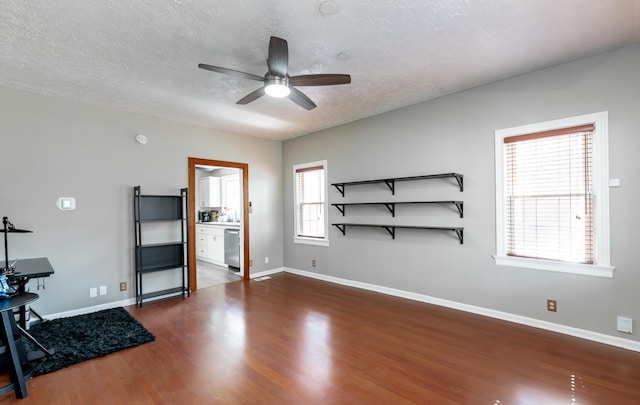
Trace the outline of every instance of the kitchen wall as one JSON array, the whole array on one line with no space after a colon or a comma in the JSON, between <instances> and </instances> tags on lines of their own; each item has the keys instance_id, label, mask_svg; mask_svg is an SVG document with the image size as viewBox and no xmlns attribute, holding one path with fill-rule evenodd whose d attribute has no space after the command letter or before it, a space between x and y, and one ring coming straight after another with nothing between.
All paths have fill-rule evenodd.
<instances>
[{"instance_id":1,"label":"kitchen wall","mask_svg":"<svg viewBox=\"0 0 640 405\"><path fill-rule=\"evenodd\" d=\"M616 316L625 315L640 323L640 272L633 246L640 221L636 205L639 199L640 161L637 156L640 146L640 79L640 43L592 57L541 70L286 141L283 145L285 267L421 294L431 297L581 329L638 342L640 334L627 335L616 331ZM496 253L495 230L494 130L585 114L609 110L609 155L610 177L621 179L622 187L610 189L611 261L616 268L613 279L496 266L492 257ZM345 237L334 227L330 227L330 248L293 244L293 194L292 165L327 159L329 183L452 172L464 174L464 192L460 192L452 179L397 184L395 200L464 200L464 219L459 219L454 206L433 206L397 207L395 223L426 225L464 226L464 244L460 245L453 232L399 231L394 241L384 229L348 228ZM346 218L330 206L329 222L351 222L390 223L392 219L384 207L348 207ZM348 187L344 198L331 186L328 202L385 201L392 197L385 186ZM558 313L546 312L547 298L558 300Z\"/></svg>"},{"instance_id":2,"label":"kitchen wall","mask_svg":"<svg viewBox=\"0 0 640 405\"><path fill-rule=\"evenodd\" d=\"M250 241L252 257L271 257L267 266L263 260L254 260L253 273L283 266L281 142L228 134L135 114L0 87L0 154L0 215L7 216L17 227L33 230L34 234L9 234L10 257L22 258L47 256L55 269L55 275L46 280L46 290L36 291L35 282L31 282L31 289L41 294L34 307L41 313L49 314L123 300L134 296L132 187L140 184L143 194L177 194L188 182L188 157L249 163L249 198L254 205L250 217ZM76 211L59 211L56 206L58 197L76 197ZM108 295L89 299L89 287L108 286ZM149 138L146 145L137 144L134 137L141 132ZM118 286L122 280L129 284L128 290L120 293ZM166 274L153 282L163 283L171 277Z\"/></svg>"}]
</instances>

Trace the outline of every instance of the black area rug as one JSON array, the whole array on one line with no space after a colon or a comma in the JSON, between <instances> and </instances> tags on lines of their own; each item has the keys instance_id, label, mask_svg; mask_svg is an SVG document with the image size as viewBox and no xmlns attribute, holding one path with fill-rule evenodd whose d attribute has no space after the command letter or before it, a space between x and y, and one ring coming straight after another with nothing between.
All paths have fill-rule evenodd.
<instances>
[{"instance_id":1,"label":"black area rug","mask_svg":"<svg viewBox=\"0 0 640 405\"><path fill-rule=\"evenodd\" d=\"M29 329L29 333L47 348L52 348L56 351L52 356L43 358L32 362L34 376L46 374L71 365L146 343L154 341L155 337L131 315L124 308L115 308L66 318L55 319L34 325ZM24 339L27 350L35 350L34 344Z\"/></svg>"}]
</instances>

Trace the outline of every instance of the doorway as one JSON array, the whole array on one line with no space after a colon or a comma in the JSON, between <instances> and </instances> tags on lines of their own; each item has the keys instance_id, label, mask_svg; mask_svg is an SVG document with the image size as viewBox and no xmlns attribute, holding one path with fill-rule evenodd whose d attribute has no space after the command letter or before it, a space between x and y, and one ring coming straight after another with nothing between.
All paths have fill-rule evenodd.
<instances>
[{"instance_id":1,"label":"doorway","mask_svg":"<svg viewBox=\"0 0 640 405\"><path fill-rule=\"evenodd\" d=\"M198 221L199 202L196 193L197 171L199 166L204 166L233 169L239 169L240 182L239 187L242 191L241 206L240 212L236 214L240 221L239 228L240 240L239 265L241 278L249 280L249 211L248 188L248 164L242 163L188 157L188 176L189 198L188 204L189 218L189 232L188 236L189 244L189 270L191 282L191 290L194 291L198 288L197 278L196 235L196 224Z\"/></svg>"}]
</instances>

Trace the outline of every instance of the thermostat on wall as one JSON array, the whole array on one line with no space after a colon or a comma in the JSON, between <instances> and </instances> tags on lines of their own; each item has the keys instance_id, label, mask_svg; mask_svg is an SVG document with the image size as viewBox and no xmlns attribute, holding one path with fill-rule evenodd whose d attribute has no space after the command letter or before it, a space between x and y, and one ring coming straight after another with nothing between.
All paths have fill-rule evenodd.
<instances>
[{"instance_id":1,"label":"thermostat on wall","mask_svg":"<svg viewBox=\"0 0 640 405\"><path fill-rule=\"evenodd\" d=\"M61 210L75 210L76 206L76 202L75 198L71 197L60 197L57 201L57 207Z\"/></svg>"}]
</instances>

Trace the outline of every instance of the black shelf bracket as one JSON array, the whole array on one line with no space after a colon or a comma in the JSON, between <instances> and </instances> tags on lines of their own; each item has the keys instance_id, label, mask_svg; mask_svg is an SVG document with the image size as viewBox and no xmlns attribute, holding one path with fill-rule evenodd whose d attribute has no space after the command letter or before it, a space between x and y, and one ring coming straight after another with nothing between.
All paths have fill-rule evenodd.
<instances>
[{"instance_id":1,"label":"black shelf bracket","mask_svg":"<svg viewBox=\"0 0 640 405\"><path fill-rule=\"evenodd\" d=\"M454 229L454 231L456 234L460 242L460 244L463 244L464 235L463 234L463 228L459 228L461 229Z\"/></svg>"},{"instance_id":2,"label":"black shelf bracket","mask_svg":"<svg viewBox=\"0 0 640 405\"><path fill-rule=\"evenodd\" d=\"M384 182L388 187L393 195L395 195L395 179L385 179Z\"/></svg>"},{"instance_id":3,"label":"black shelf bracket","mask_svg":"<svg viewBox=\"0 0 640 405\"><path fill-rule=\"evenodd\" d=\"M344 198L345 194L345 184L343 183L334 183L336 184L332 184L341 194Z\"/></svg>"},{"instance_id":4,"label":"black shelf bracket","mask_svg":"<svg viewBox=\"0 0 640 405\"><path fill-rule=\"evenodd\" d=\"M463 187L463 175L455 173L453 175L457 181L458 184L461 192L463 192L464 188Z\"/></svg>"},{"instance_id":5,"label":"black shelf bracket","mask_svg":"<svg viewBox=\"0 0 640 405\"><path fill-rule=\"evenodd\" d=\"M458 210L460 215L460 218L463 218L464 213L464 209L463 205L464 205L462 201L453 201L453 202Z\"/></svg>"},{"instance_id":6,"label":"black shelf bracket","mask_svg":"<svg viewBox=\"0 0 640 405\"><path fill-rule=\"evenodd\" d=\"M382 226L383 228L387 230L390 235L391 235L392 239L395 239L395 227L391 226Z\"/></svg>"},{"instance_id":7,"label":"black shelf bracket","mask_svg":"<svg viewBox=\"0 0 640 405\"><path fill-rule=\"evenodd\" d=\"M395 217L395 203L381 203L385 205L388 210L389 210L392 215L392 217Z\"/></svg>"},{"instance_id":8,"label":"black shelf bracket","mask_svg":"<svg viewBox=\"0 0 640 405\"><path fill-rule=\"evenodd\" d=\"M334 205L342 214L342 216L345 216L345 204L331 204Z\"/></svg>"},{"instance_id":9,"label":"black shelf bracket","mask_svg":"<svg viewBox=\"0 0 640 405\"><path fill-rule=\"evenodd\" d=\"M332 224L335 226L340 230L344 237L346 234L346 224Z\"/></svg>"}]
</instances>

